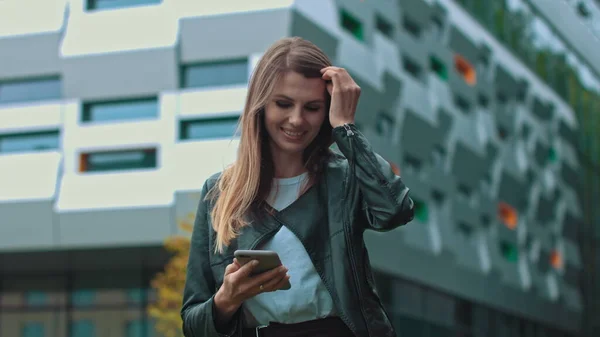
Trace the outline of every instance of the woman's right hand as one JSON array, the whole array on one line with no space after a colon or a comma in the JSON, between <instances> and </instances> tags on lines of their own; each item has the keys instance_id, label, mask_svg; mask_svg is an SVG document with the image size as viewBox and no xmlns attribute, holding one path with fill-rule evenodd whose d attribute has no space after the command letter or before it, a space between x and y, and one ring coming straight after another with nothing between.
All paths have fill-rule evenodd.
<instances>
[{"instance_id":1,"label":"woman's right hand","mask_svg":"<svg viewBox=\"0 0 600 337\"><path fill-rule=\"evenodd\" d=\"M252 276L251 273L258 264L258 261L254 260L242 266L235 258L233 263L229 264L225 270L223 283L217 292L214 299L215 305L218 311L218 321L222 323L228 322L244 301L257 295L264 292L270 292L278 290L285 286L290 277L287 274L287 269L283 266Z\"/></svg>"}]
</instances>

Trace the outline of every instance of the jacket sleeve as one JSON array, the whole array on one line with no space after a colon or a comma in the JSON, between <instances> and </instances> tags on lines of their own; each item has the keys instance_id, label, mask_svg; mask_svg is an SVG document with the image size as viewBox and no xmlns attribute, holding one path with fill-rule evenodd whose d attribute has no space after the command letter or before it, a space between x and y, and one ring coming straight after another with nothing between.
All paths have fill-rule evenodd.
<instances>
[{"instance_id":1,"label":"jacket sleeve","mask_svg":"<svg viewBox=\"0 0 600 337\"><path fill-rule=\"evenodd\" d=\"M218 329L215 323L216 313L214 305L215 281L211 270L209 257L210 251L208 220L208 208L204 199L208 190L206 182L202 189L200 202L198 206L192 233L185 285L183 295L183 305L181 311L181 315L183 323L182 329L185 337L220 337L233 335L235 328L235 317L227 327L223 327ZM221 330L226 330L223 334Z\"/></svg>"},{"instance_id":2,"label":"jacket sleeve","mask_svg":"<svg viewBox=\"0 0 600 337\"><path fill-rule=\"evenodd\" d=\"M333 129L333 138L339 150L348 160L348 174L350 179L355 179L364 201L364 207L368 221L367 228L382 231L390 230L410 222L414 216L414 204L409 195L409 190L405 185L400 177L394 173L389 163L379 155L375 153L364 135L358 130L354 124L344 124Z\"/></svg>"}]
</instances>

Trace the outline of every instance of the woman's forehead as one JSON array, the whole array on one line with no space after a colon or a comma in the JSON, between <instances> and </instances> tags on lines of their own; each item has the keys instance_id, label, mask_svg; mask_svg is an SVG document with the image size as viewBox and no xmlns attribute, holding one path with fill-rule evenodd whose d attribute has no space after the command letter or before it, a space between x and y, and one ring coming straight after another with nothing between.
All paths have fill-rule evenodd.
<instances>
[{"instance_id":1,"label":"woman's forehead","mask_svg":"<svg viewBox=\"0 0 600 337\"><path fill-rule=\"evenodd\" d=\"M320 78L308 78L303 75L296 72L286 72L280 79L278 84L274 87L273 95L285 96L293 100L304 101L310 101L323 100L325 95L326 87L325 81Z\"/></svg>"}]
</instances>

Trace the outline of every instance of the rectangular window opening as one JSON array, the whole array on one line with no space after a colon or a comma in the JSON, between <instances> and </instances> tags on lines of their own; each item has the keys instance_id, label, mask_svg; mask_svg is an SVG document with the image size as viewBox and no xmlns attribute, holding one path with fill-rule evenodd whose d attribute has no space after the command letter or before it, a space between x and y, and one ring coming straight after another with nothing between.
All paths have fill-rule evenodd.
<instances>
[{"instance_id":1,"label":"rectangular window opening","mask_svg":"<svg viewBox=\"0 0 600 337\"><path fill-rule=\"evenodd\" d=\"M455 95L455 104L459 109L461 111L464 113L469 113L471 108L471 107L468 101L463 97L459 95Z\"/></svg>"},{"instance_id":2,"label":"rectangular window opening","mask_svg":"<svg viewBox=\"0 0 600 337\"><path fill-rule=\"evenodd\" d=\"M420 66L409 58L405 56L404 58L403 56L403 66L404 70L405 70L415 78L418 80L422 80L422 70Z\"/></svg>"},{"instance_id":3,"label":"rectangular window opening","mask_svg":"<svg viewBox=\"0 0 600 337\"><path fill-rule=\"evenodd\" d=\"M32 132L8 134L0 134L0 154L5 153L11 153L34 152L41 151L56 150L60 148L60 132L56 129L51 131L46 131Z\"/></svg>"},{"instance_id":4,"label":"rectangular window opening","mask_svg":"<svg viewBox=\"0 0 600 337\"><path fill-rule=\"evenodd\" d=\"M380 111L377 116L376 125L375 124L375 129L378 135L383 136L390 136L392 132L393 128L394 121L393 117L388 114L387 112L381 111Z\"/></svg>"},{"instance_id":5,"label":"rectangular window opening","mask_svg":"<svg viewBox=\"0 0 600 337\"><path fill-rule=\"evenodd\" d=\"M377 30L387 37L392 38L394 37L394 29L392 24L381 16L377 14L376 19L376 26Z\"/></svg>"},{"instance_id":6,"label":"rectangular window opening","mask_svg":"<svg viewBox=\"0 0 600 337\"><path fill-rule=\"evenodd\" d=\"M62 82L60 76L54 76L50 77L12 80L10 81L0 81L0 104L9 103L13 103L30 102L47 100L60 99L62 96Z\"/></svg>"},{"instance_id":7,"label":"rectangular window opening","mask_svg":"<svg viewBox=\"0 0 600 337\"><path fill-rule=\"evenodd\" d=\"M363 27L362 23L354 16L347 11L342 10L340 14L341 25L345 30L351 34L360 41L364 41L364 36Z\"/></svg>"},{"instance_id":8,"label":"rectangular window opening","mask_svg":"<svg viewBox=\"0 0 600 337\"><path fill-rule=\"evenodd\" d=\"M23 324L21 330L21 337L44 337L45 335L45 326L43 322L35 321L30 321Z\"/></svg>"},{"instance_id":9,"label":"rectangular window opening","mask_svg":"<svg viewBox=\"0 0 600 337\"><path fill-rule=\"evenodd\" d=\"M92 122L102 122L125 121L149 119L157 118L159 114L159 109L157 97L139 99L83 103L81 122L87 123Z\"/></svg>"},{"instance_id":10,"label":"rectangular window opening","mask_svg":"<svg viewBox=\"0 0 600 337\"><path fill-rule=\"evenodd\" d=\"M149 169L157 167L157 160L156 149L137 149L135 150L124 150L106 151L81 154L80 167L80 172L120 171L123 170Z\"/></svg>"},{"instance_id":11,"label":"rectangular window opening","mask_svg":"<svg viewBox=\"0 0 600 337\"><path fill-rule=\"evenodd\" d=\"M404 29L411 35L417 38L421 37L421 27L417 24L410 18L408 16L404 16L402 21Z\"/></svg>"},{"instance_id":12,"label":"rectangular window opening","mask_svg":"<svg viewBox=\"0 0 600 337\"><path fill-rule=\"evenodd\" d=\"M249 77L248 58L243 59L207 62L196 64L183 65L181 73L181 88L193 88L214 87L247 84Z\"/></svg>"},{"instance_id":13,"label":"rectangular window opening","mask_svg":"<svg viewBox=\"0 0 600 337\"><path fill-rule=\"evenodd\" d=\"M180 140L206 139L232 138L239 135L237 131L239 116L235 115L234 116L205 118L181 121L180 126Z\"/></svg>"},{"instance_id":14,"label":"rectangular window opening","mask_svg":"<svg viewBox=\"0 0 600 337\"><path fill-rule=\"evenodd\" d=\"M425 223L428 222L428 216L429 216L427 204L423 201L415 198L413 198L414 206L414 212L415 218L421 222Z\"/></svg>"},{"instance_id":15,"label":"rectangular window opening","mask_svg":"<svg viewBox=\"0 0 600 337\"><path fill-rule=\"evenodd\" d=\"M503 242L500 242L500 250L503 257L508 261L513 263L518 261L519 256L517 246L509 242L505 241L501 241Z\"/></svg>"},{"instance_id":16,"label":"rectangular window opening","mask_svg":"<svg viewBox=\"0 0 600 337\"><path fill-rule=\"evenodd\" d=\"M448 79L448 73L446 67L443 62L439 60L439 59L432 55L431 57L430 55L430 64L431 70L435 72L441 80L447 81Z\"/></svg>"},{"instance_id":17,"label":"rectangular window opening","mask_svg":"<svg viewBox=\"0 0 600 337\"><path fill-rule=\"evenodd\" d=\"M102 10L117 9L122 8L143 6L150 5L154 5L162 3L162 0L86 0L86 9L91 11L92 10Z\"/></svg>"},{"instance_id":18,"label":"rectangular window opening","mask_svg":"<svg viewBox=\"0 0 600 337\"><path fill-rule=\"evenodd\" d=\"M458 225L458 231L464 236L468 238L470 238L472 235L474 230L472 226L464 222L459 222Z\"/></svg>"}]
</instances>

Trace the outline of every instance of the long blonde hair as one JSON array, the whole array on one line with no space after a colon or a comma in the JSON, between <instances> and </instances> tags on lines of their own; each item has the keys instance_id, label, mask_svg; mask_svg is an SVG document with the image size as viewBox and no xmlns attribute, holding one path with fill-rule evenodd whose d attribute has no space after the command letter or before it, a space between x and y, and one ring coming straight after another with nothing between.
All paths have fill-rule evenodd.
<instances>
[{"instance_id":1,"label":"long blonde hair","mask_svg":"<svg viewBox=\"0 0 600 337\"><path fill-rule=\"evenodd\" d=\"M251 76L244 110L240 118L238 129L241 133L236 162L223 171L214 187L206 197L216 200L211 213L214 229L216 233L215 252L222 252L239 234L239 230L249 224L247 217L250 212L259 211L266 208L265 200L270 192L274 171L269 142L269 136L264 124L264 110L275 87L286 72L293 71L302 74L308 78L321 78L321 69L331 65L330 60L315 44L298 37L288 37L275 42L263 55ZM304 152L304 162L309 174L309 186L317 181L329 154L329 147L332 143L331 136L332 129L328 117L330 97L327 92L326 117L318 135Z\"/></svg>"}]
</instances>

